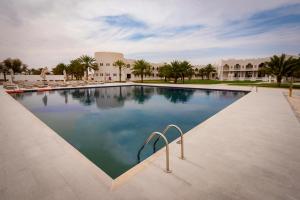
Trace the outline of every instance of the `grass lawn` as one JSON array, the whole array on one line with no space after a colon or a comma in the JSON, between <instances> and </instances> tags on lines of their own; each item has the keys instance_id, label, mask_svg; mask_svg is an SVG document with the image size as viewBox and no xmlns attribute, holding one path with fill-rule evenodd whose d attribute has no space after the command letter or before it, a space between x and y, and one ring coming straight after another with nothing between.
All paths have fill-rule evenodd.
<instances>
[{"instance_id":1,"label":"grass lawn","mask_svg":"<svg viewBox=\"0 0 300 200\"><path fill-rule=\"evenodd\" d=\"M279 87L278 87L276 83L263 83L260 81L251 81L247 80L243 81L229 81L211 80L194 79L192 80L185 80L184 84L224 84L242 86L252 86L263 87L280 88L289 88L289 84L288 83L284 83ZM161 83L161 84L165 83L169 83L174 84L172 81L168 81L166 82L163 80L144 80L144 83ZM300 89L300 85L294 85L293 88L296 89ZM179 79L177 84L183 84L181 80L180 81ZM140 83L140 81L135 81L136 83Z\"/></svg>"}]
</instances>

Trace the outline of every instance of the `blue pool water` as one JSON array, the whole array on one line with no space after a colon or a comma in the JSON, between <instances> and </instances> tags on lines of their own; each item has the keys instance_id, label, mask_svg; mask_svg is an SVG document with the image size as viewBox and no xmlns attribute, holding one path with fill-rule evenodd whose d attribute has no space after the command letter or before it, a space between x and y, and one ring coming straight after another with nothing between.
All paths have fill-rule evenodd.
<instances>
[{"instance_id":1,"label":"blue pool water","mask_svg":"<svg viewBox=\"0 0 300 200\"><path fill-rule=\"evenodd\" d=\"M111 87L59 90L44 92L29 92L18 94L12 94L13 97L66 140L111 177L115 178L134 166L139 162L137 155L139 150L150 133L154 131L161 131L169 124L176 124L186 132L246 94L246 92L240 91L226 91L194 89L185 89L161 87L137 86L123 86L121 87ZM140 156L142 160L154 153L151 142L142 152ZM178 137L178 132L172 131L166 136L170 142ZM157 150L163 146L159 141Z\"/></svg>"}]
</instances>

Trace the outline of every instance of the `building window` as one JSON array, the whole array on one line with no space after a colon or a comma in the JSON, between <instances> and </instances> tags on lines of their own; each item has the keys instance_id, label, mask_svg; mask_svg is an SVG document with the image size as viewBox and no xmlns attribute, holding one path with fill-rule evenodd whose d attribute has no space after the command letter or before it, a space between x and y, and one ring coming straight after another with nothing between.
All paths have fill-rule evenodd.
<instances>
[{"instance_id":1,"label":"building window","mask_svg":"<svg viewBox=\"0 0 300 200\"><path fill-rule=\"evenodd\" d=\"M110 76L110 73L106 73L106 76Z\"/></svg>"},{"instance_id":2,"label":"building window","mask_svg":"<svg viewBox=\"0 0 300 200\"><path fill-rule=\"evenodd\" d=\"M103 66L103 63L99 63L100 66Z\"/></svg>"},{"instance_id":3,"label":"building window","mask_svg":"<svg viewBox=\"0 0 300 200\"><path fill-rule=\"evenodd\" d=\"M113 76L117 76L116 72L115 74L114 72Z\"/></svg>"},{"instance_id":4,"label":"building window","mask_svg":"<svg viewBox=\"0 0 300 200\"><path fill-rule=\"evenodd\" d=\"M103 73L100 73L100 76L103 76Z\"/></svg>"},{"instance_id":5,"label":"building window","mask_svg":"<svg viewBox=\"0 0 300 200\"><path fill-rule=\"evenodd\" d=\"M110 66L110 63L106 63L106 66Z\"/></svg>"}]
</instances>

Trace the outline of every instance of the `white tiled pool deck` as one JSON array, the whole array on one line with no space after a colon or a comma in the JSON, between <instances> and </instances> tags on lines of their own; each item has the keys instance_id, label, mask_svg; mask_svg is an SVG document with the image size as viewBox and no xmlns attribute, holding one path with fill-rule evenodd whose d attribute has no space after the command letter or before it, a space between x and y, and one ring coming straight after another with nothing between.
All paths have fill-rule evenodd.
<instances>
[{"instance_id":1,"label":"white tiled pool deck","mask_svg":"<svg viewBox=\"0 0 300 200\"><path fill-rule=\"evenodd\" d=\"M283 94L283 90L275 89L259 88L257 92L251 92L190 131L185 136L185 148L186 160L178 159L180 147L174 141L170 146L170 166L173 173L165 173L165 155L163 149L140 165L113 181L104 173L31 113L1 89L0 94L0 200L32 199L41 200L70 199L74 200L79 199L85 200L92 199L139 199L173 199L224 199L233 200L237 199L288 200L300 199L300 124ZM198 87L222 89L238 89L249 90L249 87L238 87L222 85L190 85L186 87ZM175 85L179 88L183 85ZM106 84L102 86L110 86Z\"/></svg>"}]
</instances>

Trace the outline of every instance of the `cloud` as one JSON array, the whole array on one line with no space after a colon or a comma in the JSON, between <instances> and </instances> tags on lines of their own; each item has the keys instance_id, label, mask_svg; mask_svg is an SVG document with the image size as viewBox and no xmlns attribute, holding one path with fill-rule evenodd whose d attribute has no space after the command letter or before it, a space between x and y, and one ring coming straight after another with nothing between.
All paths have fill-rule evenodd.
<instances>
[{"instance_id":1,"label":"cloud","mask_svg":"<svg viewBox=\"0 0 300 200\"><path fill-rule=\"evenodd\" d=\"M142 32L133 33L133 34L127 37L123 38L127 40L136 41L141 40L149 38L168 38L177 36L181 34L185 34L185 36L188 34L193 33L193 32L201 29L205 27L202 25L189 25L187 26L180 26L168 28L161 28L152 30L147 29L146 31Z\"/></svg>"},{"instance_id":2,"label":"cloud","mask_svg":"<svg viewBox=\"0 0 300 200\"><path fill-rule=\"evenodd\" d=\"M72 59L83 54L93 55L95 51L115 51L124 53L127 58L138 58L142 57L150 61L162 62L177 59L187 59L196 64L204 64L228 57L268 56L278 52L283 52L291 54L298 54L300 40L299 36L300 28L299 16L300 8L299 0L257 0L247 1L231 0L227 1L223 0L206 1L202 0L174 0L170 1L166 0L129 0L125 2L121 0L91 0L87 1L71 0L60 1L46 0L29 0L25 1L11 0L1 0L0 5L0 24L1 28L0 37L0 60L10 57L18 57L32 67L53 66L60 62L67 62Z\"/></svg>"},{"instance_id":3,"label":"cloud","mask_svg":"<svg viewBox=\"0 0 300 200\"><path fill-rule=\"evenodd\" d=\"M259 34L272 31L273 30L279 28L283 26L293 25L298 26L300 25L300 4L295 4L279 7L274 9L262 11L254 14L248 18L243 20L235 21L228 23L227 26L231 29L226 32L222 32L220 35L225 38L233 38Z\"/></svg>"},{"instance_id":4,"label":"cloud","mask_svg":"<svg viewBox=\"0 0 300 200\"><path fill-rule=\"evenodd\" d=\"M111 26L123 28L145 28L147 27L146 23L143 22L136 19L129 15L125 14L121 15L111 16L105 16L100 18L103 18L105 22L106 23Z\"/></svg>"}]
</instances>

